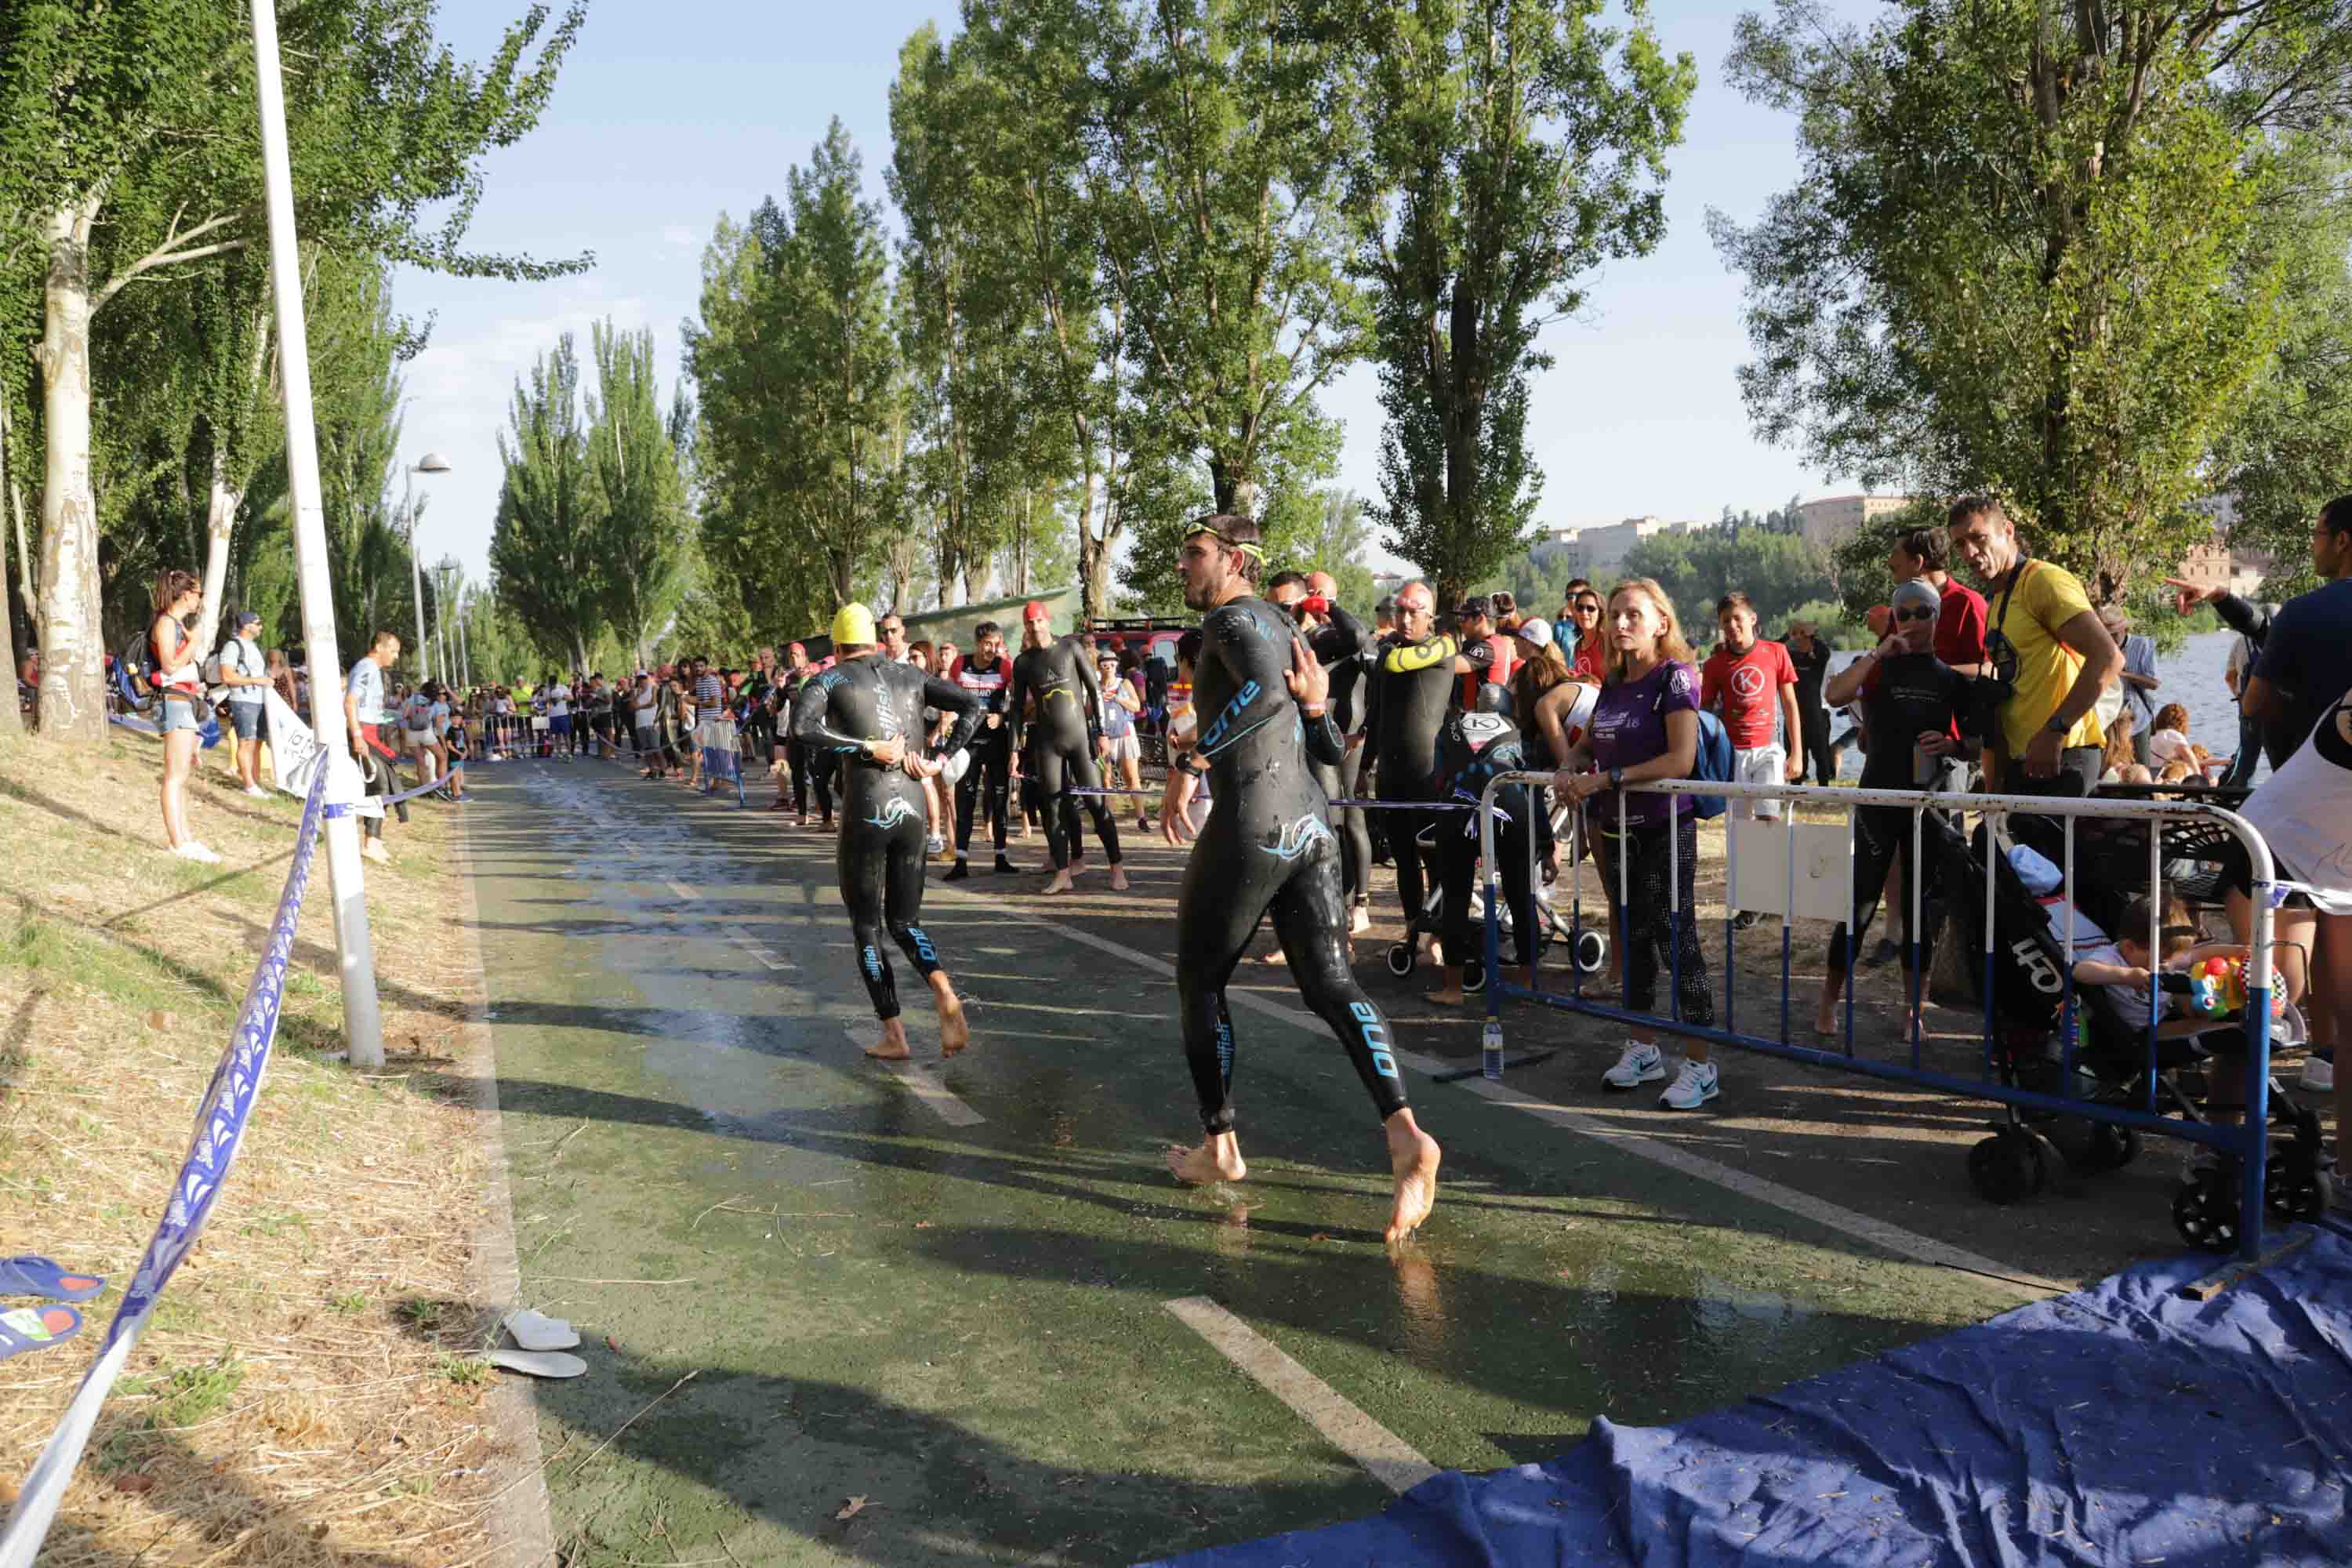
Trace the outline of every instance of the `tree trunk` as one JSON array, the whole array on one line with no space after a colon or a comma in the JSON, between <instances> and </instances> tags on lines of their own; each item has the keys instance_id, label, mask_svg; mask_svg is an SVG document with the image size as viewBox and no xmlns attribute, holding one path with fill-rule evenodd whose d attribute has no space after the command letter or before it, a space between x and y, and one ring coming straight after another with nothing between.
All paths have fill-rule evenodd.
<instances>
[{"instance_id":1,"label":"tree trunk","mask_svg":"<svg viewBox=\"0 0 2352 1568\"><path fill-rule=\"evenodd\" d=\"M97 521L91 476L90 297L88 242L98 203L92 198L52 214L44 226L47 252L44 336L36 356L43 374L46 460L42 505L39 723L46 738L95 746L105 737L104 656Z\"/></svg>"},{"instance_id":2,"label":"tree trunk","mask_svg":"<svg viewBox=\"0 0 2352 1568\"><path fill-rule=\"evenodd\" d=\"M1084 623L1106 616L1110 506L1108 493L1105 495L1105 536L1098 540L1094 530L1093 516L1097 481L1092 462L1088 461L1084 476L1078 516L1081 605L1080 615Z\"/></svg>"},{"instance_id":3,"label":"tree trunk","mask_svg":"<svg viewBox=\"0 0 2352 1568\"><path fill-rule=\"evenodd\" d=\"M224 454L215 447L206 515L206 548L203 584L204 600L195 636L199 658L208 657L215 645L226 600L226 584L234 520L244 497L227 482Z\"/></svg>"},{"instance_id":4,"label":"tree trunk","mask_svg":"<svg viewBox=\"0 0 2352 1568\"><path fill-rule=\"evenodd\" d=\"M17 655L10 588L7 578L7 552L5 530L0 528L0 650L5 650L12 677L16 674ZM17 737L24 731L19 706L13 694L4 702L0 702L0 736ZM5 432L6 423L5 408L0 408L0 506L5 506L8 489L6 470Z\"/></svg>"}]
</instances>

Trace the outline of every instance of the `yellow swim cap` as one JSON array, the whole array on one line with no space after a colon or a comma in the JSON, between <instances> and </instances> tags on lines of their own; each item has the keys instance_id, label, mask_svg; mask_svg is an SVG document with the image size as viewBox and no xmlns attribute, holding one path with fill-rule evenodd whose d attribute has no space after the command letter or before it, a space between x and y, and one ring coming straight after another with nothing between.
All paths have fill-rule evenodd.
<instances>
[{"instance_id":1,"label":"yellow swim cap","mask_svg":"<svg viewBox=\"0 0 2352 1568\"><path fill-rule=\"evenodd\" d=\"M853 601L837 610L831 626L831 637L836 650L845 645L873 646L877 642L874 615L863 605Z\"/></svg>"}]
</instances>

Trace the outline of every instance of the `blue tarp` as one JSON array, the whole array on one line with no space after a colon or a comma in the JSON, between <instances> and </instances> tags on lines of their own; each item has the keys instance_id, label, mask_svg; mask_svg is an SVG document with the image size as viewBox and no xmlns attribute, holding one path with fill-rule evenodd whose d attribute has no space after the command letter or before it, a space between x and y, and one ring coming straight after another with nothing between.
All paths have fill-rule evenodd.
<instances>
[{"instance_id":1,"label":"blue tarp","mask_svg":"<svg viewBox=\"0 0 2352 1568\"><path fill-rule=\"evenodd\" d=\"M1668 1427L1633 1427L1598 1419L1585 1441L1555 1460L1475 1476L1448 1471L1419 1486L1376 1518L1186 1555L1165 1568L1546 1568L1571 1564L1794 1564L1864 1568L1921 1564L2164 1564L2164 1568L2352 1563L2345 1502L2352 1462L2352 1233L2320 1227L2307 1243L2201 1304L2178 1290L2221 1265L2209 1256L2145 1265L2068 1295Z\"/></svg>"}]
</instances>

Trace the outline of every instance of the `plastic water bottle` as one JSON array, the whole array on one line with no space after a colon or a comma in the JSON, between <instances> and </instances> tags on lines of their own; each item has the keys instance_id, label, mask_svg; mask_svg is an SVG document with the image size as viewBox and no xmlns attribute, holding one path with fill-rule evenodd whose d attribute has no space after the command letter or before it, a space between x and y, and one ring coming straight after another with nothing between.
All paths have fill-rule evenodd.
<instances>
[{"instance_id":1,"label":"plastic water bottle","mask_svg":"<svg viewBox=\"0 0 2352 1568\"><path fill-rule=\"evenodd\" d=\"M1503 1032L1499 1022L1490 1020L1484 1026L1482 1037L1482 1072L1485 1079L1497 1081L1503 1077L1504 1051Z\"/></svg>"}]
</instances>

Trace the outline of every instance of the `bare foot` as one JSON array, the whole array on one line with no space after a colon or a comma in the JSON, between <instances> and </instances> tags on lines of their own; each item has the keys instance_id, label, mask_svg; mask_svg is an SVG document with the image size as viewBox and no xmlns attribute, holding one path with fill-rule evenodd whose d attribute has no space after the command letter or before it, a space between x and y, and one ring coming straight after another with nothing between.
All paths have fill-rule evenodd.
<instances>
[{"instance_id":1,"label":"bare foot","mask_svg":"<svg viewBox=\"0 0 2352 1568\"><path fill-rule=\"evenodd\" d=\"M1124 891L1129 889L1129 879L1121 867L1114 865L1110 869L1109 888L1115 891Z\"/></svg>"},{"instance_id":2,"label":"bare foot","mask_svg":"<svg viewBox=\"0 0 2352 1568\"><path fill-rule=\"evenodd\" d=\"M1286 954L1277 946L1270 952L1260 956L1258 962L1264 964L1276 966L1287 964Z\"/></svg>"},{"instance_id":3,"label":"bare foot","mask_svg":"<svg viewBox=\"0 0 2352 1568\"><path fill-rule=\"evenodd\" d=\"M1192 1148L1172 1147L1167 1151L1166 1161L1171 1173L1182 1183L1199 1185L1223 1181L1241 1181L1246 1176L1246 1166L1239 1152L1237 1136L1229 1131L1206 1137L1202 1145Z\"/></svg>"},{"instance_id":4,"label":"bare foot","mask_svg":"<svg viewBox=\"0 0 2352 1568\"><path fill-rule=\"evenodd\" d=\"M1418 1129L1408 1108L1390 1117L1387 1133L1395 1181L1395 1197L1391 1218L1384 1235L1391 1245L1402 1241L1421 1226L1433 1209L1442 1152L1436 1142Z\"/></svg>"},{"instance_id":5,"label":"bare foot","mask_svg":"<svg viewBox=\"0 0 2352 1568\"><path fill-rule=\"evenodd\" d=\"M906 1039L902 1025L897 1025L894 1020L894 1026L886 1026L883 1036L876 1044L864 1047L864 1054L870 1058L880 1060L904 1060L911 1056L910 1048Z\"/></svg>"},{"instance_id":6,"label":"bare foot","mask_svg":"<svg viewBox=\"0 0 2352 1568\"><path fill-rule=\"evenodd\" d=\"M969 1046L971 1035L961 1001L946 985L934 984L935 1001L939 1014L942 1058L956 1056Z\"/></svg>"},{"instance_id":7,"label":"bare foot","mask_svg":"<svg viewBox=\"0 0 2352 1568\"><path fill-rule=\"evenodd\" d=\"M1839 1033L1838 1015L1834 1003L1830 1007L1818 1011L1813 1026L1816 1035L1831 1037Z\"/></svg>"},{"instance_id":8,"label":"bare foot","mask_svg":"<svg viewBox=\"0 0 2352 1568\"><path fill-rule=\"evenodd\" d=\"M1425 993L1425 999L1433 1005L1456 1007L1465 1005L1466 994L1458 987Z\"/></svg>"},{"instance_id":9,"label":"bare foot","mask_svg":"<svg viewBox=\"0 0 2352 1568\"><path fill-rule=\"evenodd\" d=\"M1040 890L1044 896L1057 896L1074 892L1074 885L1070 873L1066 870L1055 871L1050 881Z\"/></svg>"}]
</instances>

